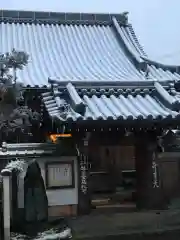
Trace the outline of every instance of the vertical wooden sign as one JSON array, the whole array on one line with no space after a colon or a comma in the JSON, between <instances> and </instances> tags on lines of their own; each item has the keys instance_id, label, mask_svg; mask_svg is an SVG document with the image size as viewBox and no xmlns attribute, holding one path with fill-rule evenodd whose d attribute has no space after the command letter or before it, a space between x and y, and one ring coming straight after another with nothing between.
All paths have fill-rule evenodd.
<instances>
[{"instance_id":1,"label":"vertical wooden sign","mask_svg":"<svg viewBox=\"0 0 180 240\"><path fill-rule=\"evenodd\" d=\"M89 173L88 162L88 157L81 153L78 160L79 172L79 183L78 200L78 213L81 214L88 214L90 211L90 196L88 182Z\"/></svg>"},{"instance_id":2,"label":"vertical wooden sign","mask_svg":"<svg viewBox=\"0 0 180 240\"><path fill-rule=\"evenodd\" d=\"M78 197L78 213L81 215L90 213L91 206L89 186L89 170L88 155L87 151L88 147L88 139L84 139L83 145L84 151L80 152L79 151L78 162L78 174L79 178Z\"/></svg>"},{"instance_id":3,"label":"vertical wooden sign","mask_svg":"<svg viewBox=\"0 0 180 240\"><path fill-rule=\"evenodd\" d=\"M159 188L160 186L160 182L159 171L159 167L157 161L157 153L154 151L152 154L152 168L153 172L152 170L153 177L153 181L152 185L153 183L153 188Z\"/></svg>"},{"instance_id":4,"label":"vertical wooden sign","mask_svg":"<svg viewBox=\"0 0 180 240\"><path fill-rule=\"evenodd\" d=\"M83 194L86 195L88 190L87 175L87 170L88 172L87 165L87 157L82 154L81 153L80 160L80 189Z\"/></svg>"}]
</instances>

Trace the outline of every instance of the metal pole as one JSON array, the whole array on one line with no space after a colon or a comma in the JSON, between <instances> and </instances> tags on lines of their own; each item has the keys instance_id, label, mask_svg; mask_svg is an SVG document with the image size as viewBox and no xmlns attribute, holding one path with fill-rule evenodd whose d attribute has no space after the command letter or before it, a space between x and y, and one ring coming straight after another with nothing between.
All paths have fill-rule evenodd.
<instances>
[{"instance_id":1,"label":"metal pole","mask_svg":"<svg viewBox=\"0 0 180 240\"><path fill-rule=\"evenodd\" d=\"M3 169L1 172L1 174L3 178L3 208L4 226L4 240L10 240L10 214L11 208L10 191L10 185L11 171L8 169Z\"/></svg>"}]
</instances>

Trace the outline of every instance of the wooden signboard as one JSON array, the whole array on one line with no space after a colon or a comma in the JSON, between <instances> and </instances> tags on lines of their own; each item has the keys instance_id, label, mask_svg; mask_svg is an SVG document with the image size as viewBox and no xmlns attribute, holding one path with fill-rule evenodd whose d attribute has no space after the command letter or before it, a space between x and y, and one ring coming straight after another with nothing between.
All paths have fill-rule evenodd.
<instances>
[{"instance_id":1,"label":"wooden signboard","mask_svg":"<svg viewBox=\"0 0 180 240\"><path fill-rule=\"evenodd\" d=\"M72 161L68 161L66 162L51 162L46 164L46 186L48 189L67 188L73 188L75 187L74 180L74 162Z\"/></svg>"}]
</instances>

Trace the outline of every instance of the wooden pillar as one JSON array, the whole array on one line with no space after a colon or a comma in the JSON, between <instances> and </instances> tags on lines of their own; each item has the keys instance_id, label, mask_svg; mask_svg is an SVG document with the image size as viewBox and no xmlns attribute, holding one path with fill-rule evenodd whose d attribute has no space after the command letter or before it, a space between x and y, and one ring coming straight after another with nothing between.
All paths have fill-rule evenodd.
<instances>
[{"instance_id":1,"label":"wooden pillar","mask_svg":"<svg viewBox=\"0 0 180 240\"><path fill-rule=\"evenodd\" d=\"M164 209L165 207L165 201L164 199L162 186L158 160L158 150L156 138L153 138L147 134L142 134L136 137L136 148L135 152L136 162L137 186L137 208L142 209Z\"/></svg>"},{"instance_id":2,"label":"wooden pillar","mask_svg":"<svg viewBox=\"0 0 180 240\"><path fill-rule=\"evenodd\" d=\"M79 153L78 160L78 174L79 178L78 191L78 214L82 215L87 214L89 214L91 209L90 188L89 190L89 172L88 153L88 146L89 138L89 134L88 132L78 148Z\"/></svg>"}]
</instances>

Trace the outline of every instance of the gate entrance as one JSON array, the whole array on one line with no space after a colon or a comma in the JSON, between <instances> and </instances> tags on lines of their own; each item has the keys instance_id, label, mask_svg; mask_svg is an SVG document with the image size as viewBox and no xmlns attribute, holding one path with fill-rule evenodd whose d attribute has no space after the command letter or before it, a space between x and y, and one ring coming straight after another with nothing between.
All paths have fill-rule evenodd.
<instances>
[{"instance_id":1,"label":"gate entrance","mask_svg":"<svg viewBox=\"0 0 180 240\"><path fill-rule=\"evenodd\" d=\"M115 146L96 146L94 150L90 147L89 154L89 159L91 167L90 174L90 183L91 201L91 205L93 209L98 209L103 211L103 209L109 210L115 209L115 211L134 210L136 206L135 205L136 180L135 159L135 150L134 146L124 146L119 145Z\"/></svg>"}]
</instances>

